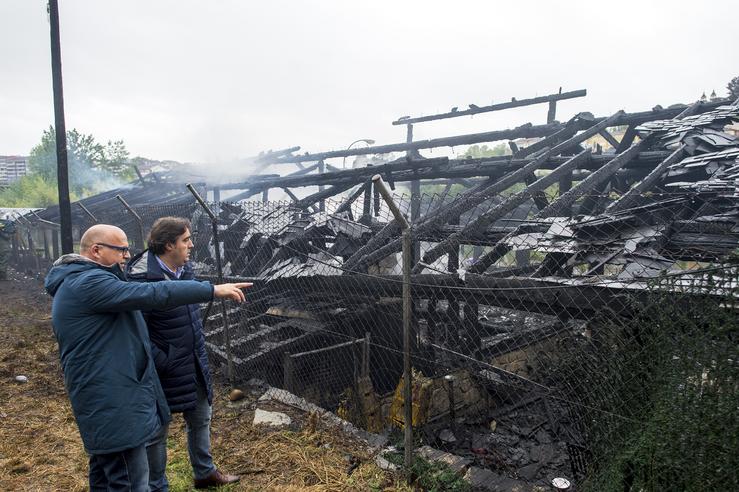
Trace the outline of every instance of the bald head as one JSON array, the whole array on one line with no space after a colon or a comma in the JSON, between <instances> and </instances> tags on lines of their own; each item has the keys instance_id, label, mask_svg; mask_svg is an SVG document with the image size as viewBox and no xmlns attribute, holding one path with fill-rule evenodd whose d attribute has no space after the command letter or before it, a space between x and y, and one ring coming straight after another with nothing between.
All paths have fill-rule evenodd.
<instances>
[{"instance_id":1,"label":"bald head","mask_svg":"<svg viewBox=\"0 0 739 492\"><path fill-rule=\"evenodd\" d=\"M115 226L106 224L98 224L89 228L82 236L80 242L80 253L83 254L89 251L93 245L97 243L120 244L124 244L128 241L125 232L121 229Z\"/></svg>"},{"instance_id":2,"label":"bald head","mask_svg":"<svg viewBox=\"0 0 739 492\"><path fill-rule=\"evenodd\" d=\"M80 241L80 255L104 266L109 267L117 263L123 268L126 262L130 257L128 249L128 241L125 232L121 229L115 226L104 224L99 224L91 227L84 233Z\"/></svg>"}]
</instances>

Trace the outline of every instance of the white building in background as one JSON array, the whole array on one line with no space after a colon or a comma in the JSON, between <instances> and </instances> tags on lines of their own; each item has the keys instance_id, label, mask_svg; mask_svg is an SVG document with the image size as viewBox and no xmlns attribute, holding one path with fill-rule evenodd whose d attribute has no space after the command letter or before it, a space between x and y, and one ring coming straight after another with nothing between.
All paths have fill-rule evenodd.
<instances>
[{"instance_id":1,"label":"white building in background","mask_svg":"<svg viewBox=\"0 0 739 492\"><path fill-rule=\"evenodd\" d=\"M19 179L27 174L28 161L28 157L24 156L0 156L0 187L6 186Z\"/></svg>"}]
</instances>

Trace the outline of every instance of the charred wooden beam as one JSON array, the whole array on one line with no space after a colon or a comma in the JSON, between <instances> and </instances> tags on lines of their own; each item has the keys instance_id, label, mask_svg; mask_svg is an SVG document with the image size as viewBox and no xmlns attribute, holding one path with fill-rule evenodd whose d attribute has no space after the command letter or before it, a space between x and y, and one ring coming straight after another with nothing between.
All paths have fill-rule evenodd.
<instances>
[{"instance_id":1,"label":"charred wooden beam","mask_svg":"<svg viewBox=\"0 0 739 492\"><path fill-rule=\"evenodd\" d=\"M564 128L563 124L555 123L543 125L533 125L529 123L516 128L503 130L417 141L349 149L311 154L306 154L275 159L278 162L294 162L317 161L325 159L358 155L368 155L440 147L451 147L502 140L508 140L520 138L546 137ZM636 125L649 121L674 118L685 109L686 105L675 105L665 109L631 113L623 113L611 126L630 124ZM727 103L726 99L701 103L696 112L708 111ZM579 129L585 129L608 118L598 117L590 121L582 119L578 124Z\"/></svg>"},{"instance_id":2,"label":"charred wooden beam","mask_svg":"<svg viewBox=\"0 0 739 492\"><path fill-rule=\"evenodd\" d=\"M629 208L634 205L638 197L653 187L667 169L671 165L681 160L684 154L684 145L682 145L671 154L657 166L643 179L636 184L627 192L605 209L607 213L614 213Z\"/></svg>"},{"instance_id":3,"label":"charred wooden beam","mask_svg":"<svg viewBox=\"0 0 739 492\"><path fill-rule=\"evenodd\" d=\"M538 217L550 217L559 215L564 208L569 207L579 198L592 190L599 184L608 179L617 171L637 155L646 145L647 140L642 140L614 158L570 190L561 196L538 214Z\"/></svg>"},{"instance_id":4,"label":"charred wooden beam","mask_svg":"<svg viewBox=\"0 0 739 492\"><path fill-rule=\"evenodd\" d=\"M523 190L509 197L502 203L481 215L465 227L463 231L448 238L427 252L423 257L423 263L430 264L443 255L450 249L459 245L465 236L472 235L478 230L483 229L503 217L509 212L531 198L535 192L542 190L555 183L561 175L572 171L580 161L587 158L590 154L590 150L585 150L570 159L549 174L540 178ZM416 274L426 266L419 263L413 270ZM478 264L482 261L484 257L478 260Z\"/></svg>"},{"instance_id":5,"label":"charred wooden beam","mask_svg":"<svg viewBox=\"0 0 739 492\"><path fill-rule=\"evenodd\" d=\"M587 90L579 90L553 94L531 98L518 100L514 98L509 102L495 104L486 106L474 107L470 104L470 109L458 111L456 109L449 112L420 117L408 118L402 118L392 122L393 125L399 125L438 120L459 117L520 107L544 103L556 103L556 101L582 97L586 96Z\"/></svg>"},{"instance_id":6,"label":"charred wooden beam","mask_svg":"<svg viewBox=\"0 0 739 492\"><path fill-rule=\"evenodd\" d=\"M686 117L691 116L699 112L702 102L700 101L696 101L688 107L675 117L675 119L682 119Z\"/></svg>"},{"instance_id":7,"label":"charred wooden beam","mask_svg":"<svg viewBox=\"0 0 739 492\"><path fill-rule=\"evenodd\" d=\"M324 191L324 185L320 184L318 189L318 193L321 197L319 201L319 211L325 211L325 203L324 198L322 194ZM318 173L321 174L325 173L325 164L322 159L318 164ZM332 196L337 193L332 194L328 196ZM350 184L347 188L351 186Z\"/></svg>"},{"instance_id":8,"label":"charred wooden beam","mask_svg":"<svg viewBox=\"0 0 739 492\"><path fill-rule=\"evenodd\" d=\"M298 202L299 200L299 198L288 188L282 188L282 189L294 202Z\"/></svg>"},{"instance_id":9,"label":"charred wooden beam","mask_svg":"<svg viewBox=\"0 0 739 492\"><path fill-rule=\"evenodd\" d=\"M418 179L424 180L433 179L454 179L486 176L498 179L511 172L532 162L532 158L517 159L506 156L493 158L449 160L445 157L441 158L408 161L404 158L382 166L356 169L349 169L330 173L280 177L275 175L252 176L248 181L220 185L222 189L254 190L243 195L249 196L257 193L266 188L299 187L322 185L333 185L345 182L349 182L356 185L369 179L380 170L384 177L389 172L395 182L406 182ZM663 160L670 153L661 151L647 151L642 153L625 167L629 168L652 167ZM605 155L591 155L590 159L581 164L581 169L598 169L612 157ZM569 158L568 156L552 157L541 165L541 169L554 169Z\"/></svg>"},{"instance_id":10,"label":"charred wooden beam","mask_svg":"<svg viewBox=\"0 0 739 492\"><path fill-rule=\"evenodd\" d=\"M599 133L614 149L618 148L619 144L619 142L608 130L604 129L599 132Z\"/></svg>"},{"instance_id":11,"label":"charred wooden beam","mask_svg":"<svg viewBox=\"0 0 739 492\"><path fill-rule=\"evenodd\" d=\"M473 208L520 181L537 169L548 159L551 153L547 152L522 168L507 175L499 181L488 180L469 190L452 202L437 209L431 217L426 217L420 224L415 224L411 232L413 239L432 228L440 226L453 218L458 217L467 210ZM349 269L362 268L379 260L390 254L399 251L401 246L400 241L397 237L399 229L398 225L393 221L386 226L386 230L382 231L370 240L366 246L358 251L345 263L345 267ZM387 239L394 237L388 244Z\"/></svg>"},{"instance_id":12,"label":"charred wooden beam","mask_svg":"<svg viewBox=\"0 0 739 492\"><path fill-rule=\"evenodd\" d=\"M514 151L513 156L515 158L522 158L549 147L551 148L563 140L571 138L578 130L578 126L574 124L567 124L564 128L520 150Z\"/></svg>"},{"instance_id":13,"label":"charred wooden beam","mask_svg":"<svg viewBox=\"0 0 739 492\"><path fill-rule=\"evenodd\" d=\"M353 204L360 195L365 192L366 185L361 185L363 186L358 186L356 190L345 200L339 205L334 213L339 214L347 211L351 213L351 208Z\"/></svg>"},{"instance_id":14,"label":"charred wooden beam","mask_svg":"<svg viewBox=\"0 0 739 492\"><path fill-rule=\"evenodd\" d=\"M250 189L229 197L229 201L234 202L247 199L257 194L261 193L262 189L253 190Z\"/></svg>"},{"instance_id":15,"label":"charred wooden beam","mask_svg":"<svg viewBox=\"0 0 739 492\"><path fill-rule=\"evenodd\" d=\"M623 115L623 111L619 111L614 114L580 133L569 138L517 170L506 175L498 181L490 180L471 189L442 210L438 210L434 215L413 228L412 234L418 234L432 227L448 222L451 218L459 216L464 212L471 209L503 191L516 183L523 181L546 162L551 156L569 149L594 135L599 131L609 126ZM396 238L387 244L388 231L376 240L372 240L349 259L345 266L352 270L356 268L362 269L368 265L378 261L389 254L399 251L400 241ZM549 176L562 174L561 167L571 170L591 154L582 152L577 159L568 159ZM387 228L393 227L393 231L398 228L390 223ZM545 206L540 199L540 205ZM424 263L430 263L425 258ZM543 191L544 187L536 190ZM519 203L512 207L518 207ZM358 256L361 254L367 257Z\"/></svg>"},{"instance_id":16,"label":"charred wooden beam","mask_svg":"<svg viewBox=\"0 0 739 492\"><path fill-rule=\"evenodd\" d=\"M286 156L300 150L301 146L296 146L284 149L275 151L269 151L261 153L253 160L256 162L258 162L272 159Z\"/></svg>"},{"instance_id":17,"label":"charred wooden beam","mask_svg":"<svg viewBox=\"0 0 739 492\"><path fill-rule=\"evenodd\" d=\"M463 282L456 274L412 275L411 282L414 288L414 297L418 299L439 299L458 297L461 289L477 303L558 316L564 314L574 318L587 318L605 311L628 316L636 306L631 299L644 300L648 294L645 290L612 287L608 281L600 285L591 283L570 281L566 283L549 278L507 277L467 274ZM263 299L283 296L286 291L295 293L323 291L341 293L361 292L371 298L400 297L402 293L402 279L400 275L380 275L369 277L349 275L313 277L294 277L272 280L261 288L253 288L250 297L253 304L261 303Z\"/></svg>"},{"instance_id":18,"label":"charred wooden beam","mask_svg":"<svg viewBox=\"0 0 739 492\"><path fill-rule=\"evenodd\" d=\"M468 238L461 244L468 245L484 245L493 244L504 238L508 234L516 230L516 228L491 226L479 232L477 236ZM420 234L416 237L419 241L434 242L441 242L450 235L460 232L464 226L447 224Z\"/></svg>"},{"instance_id":19,"label":"charred wooden beam","mask_svg":"<svg viewBox=\"0 0 739 492\"><path fill-rule=\"evenodd\" d=\"M565 193L571 189L573 184L573 172L569 173L563 174L558 183L559 188L557 193L560 195Z\"/></svg>"},{"instance_id":20,"label":"charred wooden beam","mask_svg":"<svg viewBox=\"0 0 739 492\"><path fill-rule=\"evenodd\" d=\"M221 186L222 189L247 189L256 192L270 188L334 185L343 182L348 182L356 184L366 181L379 172L383 174L391 172L428 168L435 168L448 163L448 158L425 159L408 161L404 158L389 164L378 167L370 167L344 170L305 175L293 175L282 177L273 175L261 176L253 176L242 182L226 184Z\"/></svg>"},{"instance_id":21,"label":"charred wooden beam","mask_svg":"<svg viewBox=\"0 0 739 492\"><path fill-rule=\"evenodd\" d=\"M538 210L543 210L548 206L548 202L543 190L538 190L540 191L535 192L532 197L536 206ZM537 179L535 174L531 173L525 178L525 182L527 186L532 185Z\"/></svg>"},{"instance_id":22,"label":"charred wooden beam","mask_svg":"<svg viewBox=\"0 0 739 492\"><path fill-rule=\"evenodd\" d=\"M578 215L591 215L599 210L607 194L607 190L610 183L609 180L605 180L595 186L591 192L586 195L578 211Z\"/></svg>"},{"instance_id":23,"label":"charred wooden beam","mask_svg":"<svg viewBox=\"0 0 739 492\"><path fill-rule=\"evenodd\" d=\"M319 169L319 163L317 163L306 167L305 166L298 170L283 177L294 176L300 176L308 174L315 170Z\"/></svg>"},{"instance_id":24,"label":"charred wooden beam","mask_svg":"<svg viewBox=\"0 0 739 492\"><path fill-rule=\"evenodd\" d=\"M547 123L553 123L556 119L556 101L549 101L548 107L547 118Z\"/></svg>"},{"instance_id":25,"label":"charred wooden beam","mask_svg":"<svg viewBox=\"0 0 739 492\"><path fill-rule=\"evenodd\" d=\"M368 221L371 221L372 192L372 181L367 181L363 188L364 197L363 195L363 205L362 218Z\"/></svg>"},{"instance_id":26,"label":"charred wooden beam","mask_svg":"<svg viewBox=\"0 0 739 492\"><path fill-rule=\"evenodd\" d=\"M637 125L635 124L630 124L627 128L618 145L615 149L615 153L619 154L623 152L629 148L633 143L637 135L637 133L635 129Z\"/></svg>"},{"instance_id":27,"label":"charred wooden beam","mask_svg":"<svg viewBox=\"0 0 739 492\"><path fill-rule=\"evenodd\" d=\"M637 196L649 190L660 178L669 166L677 162L683 157L685 146L682 145L672 153L631 189L615 202L608 207L607 212L614 212L628 208L635 202ZM701 105L701 101L697 101L691 105L675 117L675 119L682 119L697 113Z\"/></svg>"},{"instance_id":28,"label":"charred wooden beam","mask_svg":"<svg viewBox=\"0 0 739 492\"><path fill-rule=\"evenodd\" d=\"M557 124L535 126L529 123L516 128L496 131L439 138L428 140L416 140L416 141L356 148L295 156L288 159L281 159L280 162L296 162L313 161L334 158L362 155L384 154L394 152L403 152L440 147L452 147L492 141L520 138L527 138L544 137L559 130L562 126Z\"/></svg>"},{"instance_id":29,"label":"charred wooden beam","mask_svg":"<svg viewBox=\"0 0 739 492\"><path fill-rule=\"evenodd\" d=\"M144 180L144 178L139 169L138 166L134 165L135 166L132 166L142 186L147 186L147 184Z\"/></svg>"}]
</instances>

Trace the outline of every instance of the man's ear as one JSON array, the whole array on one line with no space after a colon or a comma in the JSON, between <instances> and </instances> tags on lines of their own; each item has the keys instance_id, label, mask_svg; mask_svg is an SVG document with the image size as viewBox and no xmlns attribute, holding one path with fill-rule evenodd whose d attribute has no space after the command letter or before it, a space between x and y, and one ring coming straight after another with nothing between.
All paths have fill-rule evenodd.
<instances>
[{"instance_id":1,"label":"man's ear","mask_svg":"<svg viewBox=\"0 0 739 492\"><path fill-rule=\"evenodd\" d=\"M171 243L166 243L165 246L165 253L166 251L170 251L174 249L175 249L175 245Z\"/></svg>"}]
</instances>

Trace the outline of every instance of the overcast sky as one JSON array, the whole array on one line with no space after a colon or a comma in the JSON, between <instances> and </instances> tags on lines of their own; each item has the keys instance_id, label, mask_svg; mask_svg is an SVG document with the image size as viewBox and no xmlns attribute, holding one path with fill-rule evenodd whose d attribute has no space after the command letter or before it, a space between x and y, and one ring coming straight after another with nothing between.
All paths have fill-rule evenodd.
<instances>
[{"instance_id":1,"label":"overcast sky","mask_svg":"<svg viewBox=\"0 0 739 492\"><path fill-rule=\"evenodd\" d=\"M355 139L372 138L383 144L405 140L404 128L389 124L398 117L448 111L452 106L480 105L584 88L589 91L587 97L559 103L557 119L564 120L581 110L604 116L619 110L637 111L698 99L703 91L726 95L726 83L739 73L739 29L736 24L739 2L733 1L450 1L329 1L59 0L66 118L67 127L92 134L100 141L123 139L132 155L193 162L224 161L297 145L310 152L344 148ZM27 154L53 120L48 21L45 0L0 0L0 154ZM530 121L536 124L545 123L547 105L416 125L416 138L428 138L508 128Z\"/></svg>"}]
</instances>

